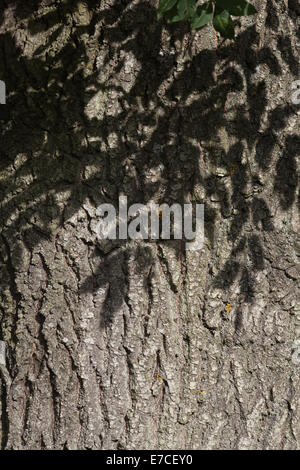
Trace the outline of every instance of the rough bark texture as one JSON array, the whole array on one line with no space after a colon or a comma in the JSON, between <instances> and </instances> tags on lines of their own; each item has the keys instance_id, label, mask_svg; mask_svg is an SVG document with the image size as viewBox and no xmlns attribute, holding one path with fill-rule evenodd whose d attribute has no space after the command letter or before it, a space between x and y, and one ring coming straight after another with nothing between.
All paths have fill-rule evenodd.
<instances>
[{"instance_id":1,"label":"rough bark texture","mask_svg":"<svg viewBox=\"0 0 300 470\"><path fill-rule=\"evenodd\" d=\"M0 426L2 449L296 449L300 447L299 366L292 361L293 343L300 335L299 264L300 251L297 164L300 147L299 107L291 102L291 83L299 78L299 5L297 0L264 0L255 2L260 14L237 23L237 40L221 42L211 27L190 34L186 24L167 26L156 20L157 1L126 0L78 1L21 1L1 2L0 23L0 73L7 86L7 105L0 105L1 138L0 187L0 337L7 345L7 366L0 366L1 414ZM118 204L119 193L129 196L129 202L196 202L205 204L205 248L199 252L187 252L181 242L103 242L97 238L97 206L104 201Z\"/></svg>"}]
</instances>

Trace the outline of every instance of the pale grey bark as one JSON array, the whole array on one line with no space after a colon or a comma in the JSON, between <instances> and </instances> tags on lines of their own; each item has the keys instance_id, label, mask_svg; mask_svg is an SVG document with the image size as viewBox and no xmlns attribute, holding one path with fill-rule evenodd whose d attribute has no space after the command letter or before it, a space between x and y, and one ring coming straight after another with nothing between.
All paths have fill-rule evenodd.
<instances>
[{"instance_id":1,"label":"pale grey bark","mask_svg":"<svg viewBox=\"0 0 300 470\"><path fill-rule=\"evenodd\" d=\"M299 9L297 1L255 1L260 14L239 22L236 41L220 41L211 27L191 34L183 23L168 27L156 21L156 1L42 1L30 2L14 1L2 7L0 18L0 79L7 83L7 105L1 106L0 219L0 334L7 347L7 365L0 365L2 449L298 449L300 444L299 411L299 366L292 361L294 341L300 337L299 262L300 251L299 228L299 107L291 102L291 83L299 78ZM205 248L200 252L187 252L181 242L100 242L96 232L96 207L103 202L117 203L120 192L129 196L129 202L205 202Z\"/></svg>"}]
</instances>

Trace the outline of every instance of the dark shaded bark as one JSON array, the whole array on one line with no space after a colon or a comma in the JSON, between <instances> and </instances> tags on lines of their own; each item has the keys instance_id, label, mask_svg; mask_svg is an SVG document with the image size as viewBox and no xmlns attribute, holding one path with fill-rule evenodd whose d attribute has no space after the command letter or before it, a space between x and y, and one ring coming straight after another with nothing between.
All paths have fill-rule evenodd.
<instances>
[{"instance_id":1,"label":"dark shaded bark","mask_svg":"<svg viewBox=\"0 0 300 470\"><path fill-rule=\"evenodd\" d=\"M0 17L0 77L7 85L7 106L0 105L1 138L0 187L0 334L7 347L7 364L0 366L2 449L299 449L299 366L292 359L294 341L300 337L299 265L300 248L299 231L299 107L291 102L291 83L299 78L299 8L295 1L256 1L260 13L237 24L237 40L221 42L210 27L191 34L183 23L167 27L156 20L156 1L37 1L14 1L2 7ZM129 203L168 202L196 202L205 204L205 247L200 252L186 252L181 241L142 242L98 240L96 208L102 201L117 204L119 194L128 195Z\"/></svg>"}]
</instances>

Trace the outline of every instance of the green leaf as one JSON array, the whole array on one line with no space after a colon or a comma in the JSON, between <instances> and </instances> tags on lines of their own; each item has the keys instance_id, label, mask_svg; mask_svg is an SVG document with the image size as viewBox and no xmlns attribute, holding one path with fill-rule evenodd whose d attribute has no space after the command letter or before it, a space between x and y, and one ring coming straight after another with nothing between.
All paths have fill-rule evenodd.
<instances>
[{"instance_id":1,"label":"green leaf","mask_svg":"<svg viewBox=\"0 0 300 470\"><path fill-rule=\"evenodd\" d=\"M159 3L157 18L160 19L163 15L163 14L169 10L171 10L177 2L179 0L160 0L160 5Z\"/></svg>"},{"instance_id":2,"label":"green leaf","mask_svg":"<svg viewBox=\"0 0 300 470\"><path fill-rule=\"evenodd\" d=\"M177 4L170 10L166 13L166 18L168 23L178 22L179 21L186 20L190 17L191 17L195 10L194 9L196 1L197 0L179 0Z\"/></svg>"},{"instance_id":3,"label":"green leaf","mask_svg":"<svg viewBox=\"0 0 300 470\"><path fill-rule=\"evenodd\" d=\"M194 11L195 3L196 5L196 0L179 0L178 5L178 15L183 19L185 19L189 18Z\"/></svg>"},{"instance_id":4,"label":"green leaf","mask_svg":"<svg viewBox=\"0 0 300 470\"><path fill-rule=\"evenodd\" d=\"M178 0L178 3L170 10L165 14L168 23L171 23L189 19L193 14L195 12L195 8L194 8L197 0Z\"/></svg>"},{"instance_id":5,"label":"green leaf","mask_svg":"<svg viewBox=\"0 0 300 470\"><path fill-rule=\"evenodd\" d=\"M215 0L216 2L216 6L217 12L222 11L228 11L229 14L235 16L248 16L257 13L257 11L253 5L244 0Z\"/></svg>"},{"instance_id":6,"label":"green leaf","mask_svg":"<svg viewBox=\"0 0 300 470\"><path fill-rule=\"evenodd\" d=\"M196 13L193 17L191 23L191 27L192 31L194 29L201 28L210 22L213 16L213 6L211 1L205 3L197 8Z\"/></svg>"},{"instance_id":7,"label":"green leaf","mask_svg":"<svg viewBox=\"0 0 300 470\"><path fill-rule=\"evenodd\" d=\"M215 14L213 21L213 25L215 29L216 30L220 33L222 37L230 39L234 39L234 24L230 16L228 11L222 11L222 12Z\"/></svg>"},{"instance_id":8,"label":"green leaf","mask_svg":"<svg viewBox=\"0 0 300 470\"><path fill-rule=\"evenodd\" d=\"M172 9L166 12L165 17L168 23L171 23L180 21L185 19L178 15L177 5L175 5Z\"/></svg>"}]
</instances>

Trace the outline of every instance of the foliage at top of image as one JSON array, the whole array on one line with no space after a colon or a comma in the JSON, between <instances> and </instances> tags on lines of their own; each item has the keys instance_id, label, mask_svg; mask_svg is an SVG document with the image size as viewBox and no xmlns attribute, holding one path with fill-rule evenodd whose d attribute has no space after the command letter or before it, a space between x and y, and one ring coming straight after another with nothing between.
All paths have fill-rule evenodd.
<instances>
[{"instance_id":1,"label":"foliage at top of image","mask_svg":"<svg viewBox=\"0 0 300 470\"><path fill-rule=\"evenodd\" d=\"M199 29L203 27L212 21L214 29L218 31L223 38L233 39L235 34L234 31L234 23L231 16L249 16L258 12L253 5L244 0L211 0L197 6L198 0L160 0L157 17L160 19L164 16L168 23L183 21L189 21L192 30Z\"/></svg>"}]
</instances>

